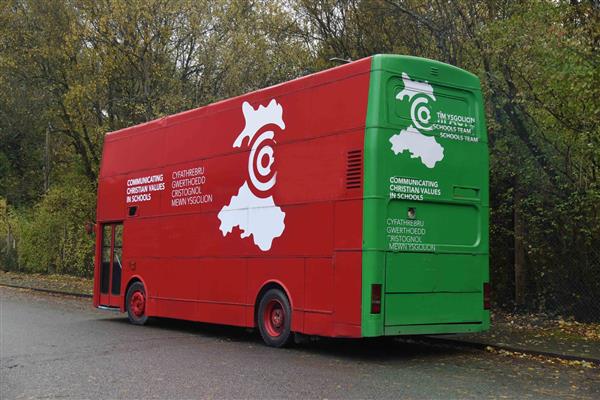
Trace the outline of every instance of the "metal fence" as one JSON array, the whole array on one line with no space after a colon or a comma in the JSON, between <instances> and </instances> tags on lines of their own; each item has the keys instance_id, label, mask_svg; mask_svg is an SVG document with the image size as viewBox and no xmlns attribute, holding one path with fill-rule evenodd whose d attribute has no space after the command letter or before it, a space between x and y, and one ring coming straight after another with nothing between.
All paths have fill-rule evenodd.
<instances>
[{"instance_id":1,"label":"metal fence","mask_svg":"<svg viewBox=\"0 0 600 400\"><path fill-rule=\"evenodd\" d=\"M492 288L492 297L495 307L507 311L529 313L543 313L551 317L573 318L581 322L600 322L600 242L596 248L595 243L588 235L575 233L566 236L548 232L542 243L538 237L523 236L523 254L522 258L515 254L515 241L511 231L505 234L492 237L490 253L490 277Z\"/></svg>"}]
</instances>

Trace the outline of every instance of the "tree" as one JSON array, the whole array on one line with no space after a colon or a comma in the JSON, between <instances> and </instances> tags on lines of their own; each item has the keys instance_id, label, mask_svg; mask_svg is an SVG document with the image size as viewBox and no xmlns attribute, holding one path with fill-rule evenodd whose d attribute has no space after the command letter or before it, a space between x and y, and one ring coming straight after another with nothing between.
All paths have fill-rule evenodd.
<instances>
[{"instance_id":1,"label":"tree","mask_svg":"<svg viewBox=\"0 0 600 400\"><path fill-rule=\"evenodd\" d=\"M45 264L59 271L70 271L58 255L60 246L53 240L47 226L69 233L79 246L77 253L88 254L89 241L81 239L80 234L84 221L65 229L63 222L88 214L93 220L94 198L83 194L95 191L104 135L109 132L294 78L306 70L308 55L300 39L286 33L294 29L294 22L282 7L273 2L165 0L112 1L72 0L58 3L23 0L12 0L3 3L0 18L0 116L6 117L0 123L0 193L22 216L21 252L23 263L38 269ZM71 212L63 215L52 199L62 199ZM79 193L86 205L72 199L73 193Z\"/></svg>"}]
</instances>

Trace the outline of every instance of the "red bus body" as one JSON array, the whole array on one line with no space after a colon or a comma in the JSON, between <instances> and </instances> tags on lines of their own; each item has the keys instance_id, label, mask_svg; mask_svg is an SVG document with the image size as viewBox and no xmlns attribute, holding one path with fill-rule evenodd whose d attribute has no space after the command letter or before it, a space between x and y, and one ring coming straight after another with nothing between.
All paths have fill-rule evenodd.
<instances>
[{"instance_id":1,"label":"red bus body","mask_svg":"<svg viewBox=\"0 0 600 400\"><path fill-rule=\"evenodd\" d=\"M251 327L255 326L257 303L262 291L274 284L284 289L292 308L292 331L315 335L342 337L361 337L362 171L348 170L353 157L359 164L364 143L371 57L353 63L193 110L108 134L105 139L98 187L97 234L94 305L125 309L125 294L132 281L141 280L147 292L146 315ZM237 195L245 181L250 183L252 167L264 192L252 191L259 197L270 196L284 214L285 240L276 233L258 243L238 226L224 227L219 214ZM244 112L259 113L261 108L268 108L273 100L283 111L283 124L269 123L255 127L258 134L270 131L265 140L276 144L274 155L263 148L252 154L251 140L240 135L251 124ZM101 292L100 264L117 245L121 246L118 255L111 255L110 262L121 264L120 276L107 276L118 288L114 294ZM122 234L116 245L101 241L104 228L108 237ZM112 223L122 227L111 232L107 227ZM258 164L248 166L253 156Z\"/></svg>"}]
</instances>

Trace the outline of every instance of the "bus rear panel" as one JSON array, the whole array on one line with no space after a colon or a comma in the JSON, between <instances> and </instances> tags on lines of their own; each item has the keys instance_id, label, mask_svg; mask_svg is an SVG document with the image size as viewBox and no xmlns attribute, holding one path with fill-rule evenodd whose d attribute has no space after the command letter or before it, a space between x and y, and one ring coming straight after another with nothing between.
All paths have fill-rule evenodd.
<instances>
[{"instance_id":1,"label":"bus rear panel","mask_svg":"<svg viewBox=\"0 0 600 400\"><path fill-rule=\"evenodd\" d=\"M488 281L488 158L485 120L479 81L474 75L454 67L433 61L410 57L378 56L373 58L365 140L365 176L363 230L363 292L362 332L364 336L482 331L489 327L489 311L484 309L484 286ZM373 313L370 306L374 287L382 293L379 313Z\"/></svg>"}]
</instances>

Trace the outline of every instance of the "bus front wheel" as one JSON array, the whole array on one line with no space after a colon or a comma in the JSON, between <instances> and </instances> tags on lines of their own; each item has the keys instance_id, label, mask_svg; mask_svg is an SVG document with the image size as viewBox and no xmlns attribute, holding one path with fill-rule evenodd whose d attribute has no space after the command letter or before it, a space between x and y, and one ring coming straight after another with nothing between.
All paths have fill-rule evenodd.
<instances>
[{"instance_id":1,"label":"bus front wheel","mask_svg":"<svg viewBox=\"0 0 600 400\"><path fill-rule=\"evenodd\" d=\"M263 340L268 346L277 347L282 347L289 343L291 338L291 309L289 301L286 295L279 289L269 289L262 297L260 301L257 317L257 322L259 330Z\"/></svg>"},{"instance_id":2,"label":"bus front wheel","mask_svg":"<svg viewBox=\"0 0 600 400\"><path fill-rule=\"evenodd\" d=\"M146 302L147 300L144 285L140 282L134 282L129 288L126 295L126 307L129 321L133 324L138 325L143 325L147 322L148 318L146 314Z\"/></svg>"}]
</instances>

